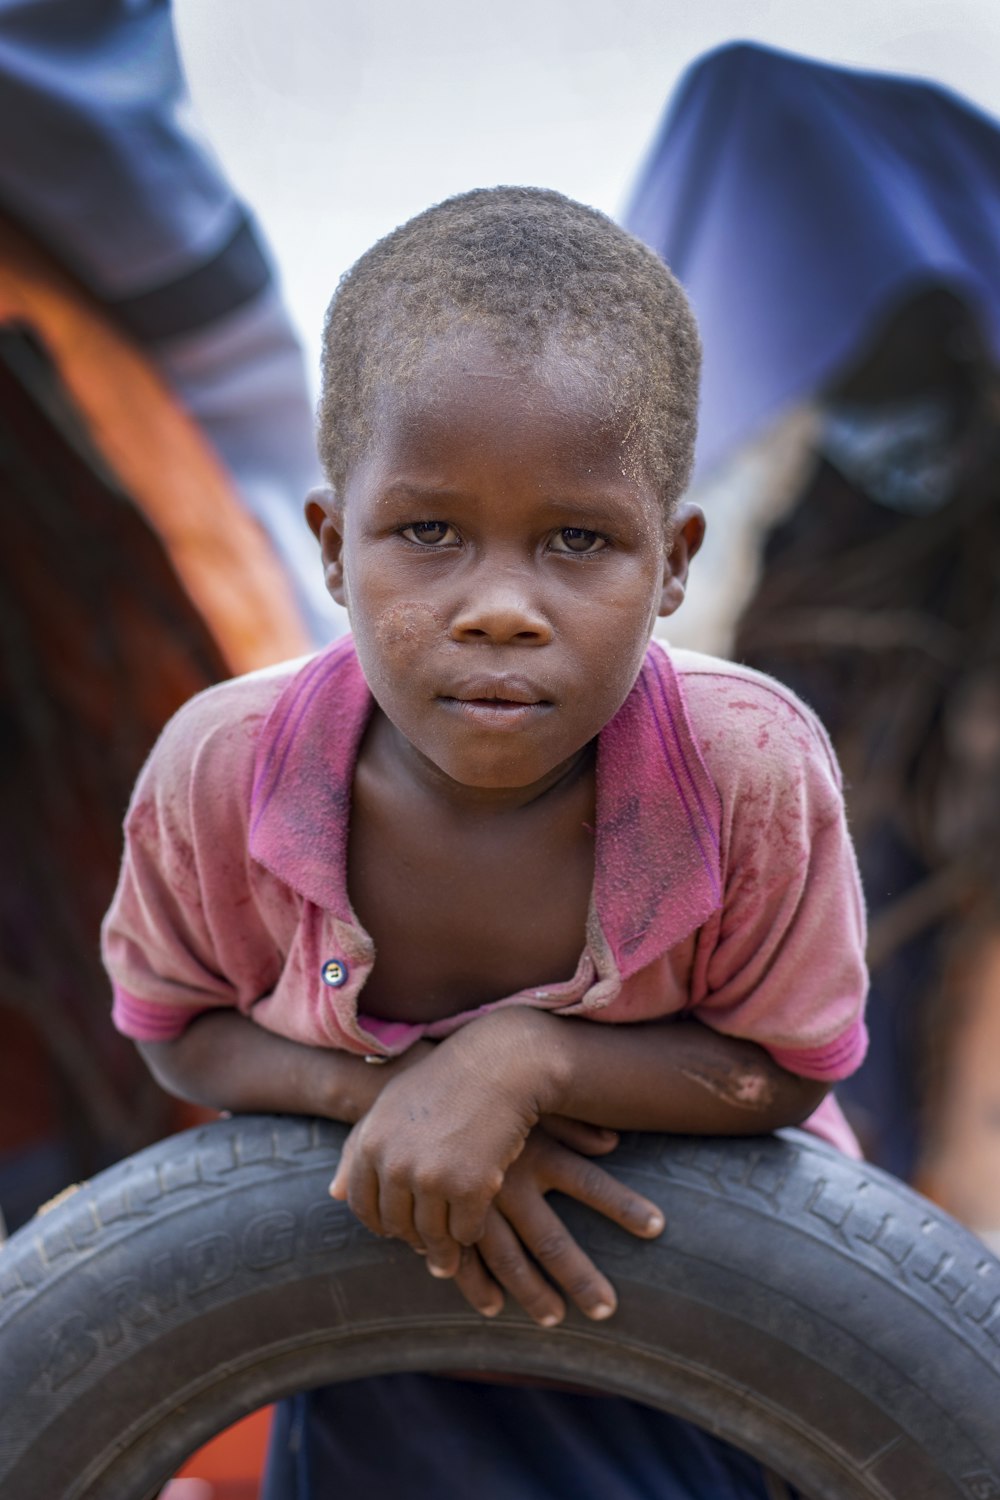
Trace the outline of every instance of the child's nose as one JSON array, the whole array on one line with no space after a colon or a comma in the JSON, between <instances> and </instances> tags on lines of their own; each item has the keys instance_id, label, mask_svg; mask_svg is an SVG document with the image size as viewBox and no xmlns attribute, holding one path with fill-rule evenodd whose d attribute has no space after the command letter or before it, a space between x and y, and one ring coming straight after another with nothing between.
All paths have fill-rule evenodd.
<instances>
[{"instance_id":1,"label":"child's nose","mask_svg":"<svg viewBox=\"0 0 1000 1500\"><path fill-rule=\"evenodd\" d=\"M501 644L513 643L531 645L544 645L554 637L552 627L545 613L526 587L526 581L510 573L495 574L489 579L478 578L474 587L453 616L450 631L452 639L459 641L486 641Z\"/></svg>"}]
</instances>

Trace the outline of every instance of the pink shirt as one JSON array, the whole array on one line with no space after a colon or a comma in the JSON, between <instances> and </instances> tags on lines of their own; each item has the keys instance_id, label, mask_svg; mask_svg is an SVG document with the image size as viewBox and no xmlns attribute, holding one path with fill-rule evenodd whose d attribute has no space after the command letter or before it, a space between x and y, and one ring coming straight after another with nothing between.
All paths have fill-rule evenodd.
<instances>
[{"instance_id":1,"label":"pink shirt","mask_svg":"<svg viewBox=\"0 0 1000 1500\"><path fill-rule=\"evenodd\" d=\"M666 651L654 641L630 697L598 739L594 882L583 950L573 979L502 998L495 1005L527 1004L607 1023L640 1021L684 1013L722 1032L756 1041L791 1072L830 1082L849 1075L864 1056L864 916L856 865L846 828L839 772L826 735L812 713L783 686L752 670L692 653ZM225 682L188 702L165 729L136 786L126 822L126 849L119 886L103 932L104 959L114 984L114 1023L140 1042L169 1040L205 1009L231 1005L267 1028L303 1043L392 1056L421 1036L444 1037L483 1010L418 1025L377 1021L363 1013L363 987L375 958L373 943L352 912L346 887L346 853L354 762L373 703L349 637L314 657ZM807 1124L846 1151L858 1149L834 1101L829 1097Z\"/></svg>"}]
</instances>

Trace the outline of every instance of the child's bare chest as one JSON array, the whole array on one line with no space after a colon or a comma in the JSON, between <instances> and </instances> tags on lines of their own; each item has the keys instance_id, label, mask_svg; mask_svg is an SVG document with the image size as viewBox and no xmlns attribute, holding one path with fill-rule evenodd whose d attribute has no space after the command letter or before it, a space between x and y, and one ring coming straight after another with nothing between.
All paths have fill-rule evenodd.
<instances>
[{"instance_id":1,"label":"child's bare chest","mask_svg":"<svg viewBox=\"0 0 1000 1500\"><path fill-rule=\"evenodd\" d=\"M526 809L512 818L489 818L444 826L420 807L367 806L356 798L349 845L348 884L352 905L376 945L376 963L359 1001L361 1011L381 1018L419 1022L456 1014L525 989L571 979L581 955L593 875L593 789L584 783L551 810Z\"/></svg>"}]
</instances>

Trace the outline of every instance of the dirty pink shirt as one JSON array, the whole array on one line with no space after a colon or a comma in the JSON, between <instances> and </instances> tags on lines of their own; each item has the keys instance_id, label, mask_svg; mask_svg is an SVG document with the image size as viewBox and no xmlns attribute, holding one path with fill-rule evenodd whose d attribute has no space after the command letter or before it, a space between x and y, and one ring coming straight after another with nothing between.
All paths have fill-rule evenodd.
<instances>
[{"instance_id":1,"label":"dirty pink shirt","mask_svg":"<svg viewBox=\"0 0 1000 1500\"><path fill-rule=\"evenodd\" d=\"M137 784L126 820L126 848L119 885L103 929L103 957L114 984L114 1024L138 1042L176 1039L194 1017L216 1006L234 1007L265 1028L304 1043L371 1055L396 1055L422 1036L441 1039L487 1009L525 1004L605 1023L629 1023L685 1014L729 1035L753 1040L793 1073L831 1082L849 1075L864 1057L864 916L856 864L846 827L839 771L827 738L813 714L784 686L748 668L652 643L630 697L598 737L594 880L583 950L571 980L532 988L473 1011L423 1024L380 1021L363 1013L363 988L375 959L374 945L352 911L346 886L347 841L354 763L373 702L349 637L313 657L226 682L192 699L166 727ZM806 1125L855 1155L856 1144L831 1095Z\"/></svg>"}]
</instances>

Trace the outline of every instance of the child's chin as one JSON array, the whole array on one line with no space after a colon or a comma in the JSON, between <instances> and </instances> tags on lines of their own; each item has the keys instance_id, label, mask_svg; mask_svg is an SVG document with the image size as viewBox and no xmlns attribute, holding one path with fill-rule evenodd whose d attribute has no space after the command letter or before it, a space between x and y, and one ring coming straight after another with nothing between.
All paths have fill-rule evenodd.
<instances>
[{"instance_id":1,"label":"child's chin","mask_svg":"<svg viewBox=\"0 0 1000 1500\"><path fill-rule=\"evenodd\" d=\"M445 774L458 785L479 790L514 791L530 787L543 780L550 768L543 766L537 770L511 766L508 760L497 764L490 763L470 765L464 762L440 767Z\"/></svg>"},{"instance_id":2,"label":"child's chin","mask_svg":"<svg viewBox=\"0 0 1000 1500\"><path fill-rule=\"evenodd\" d=\"M471 755L450 754L437 762L439 769L455 783L472 789L510 791L527 788L545 780L556 767L548 757L528 757L517 753L513 744L490 749L487 753Z\"/></svg>"}]
</instances>

